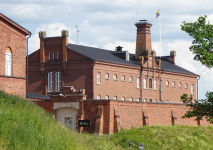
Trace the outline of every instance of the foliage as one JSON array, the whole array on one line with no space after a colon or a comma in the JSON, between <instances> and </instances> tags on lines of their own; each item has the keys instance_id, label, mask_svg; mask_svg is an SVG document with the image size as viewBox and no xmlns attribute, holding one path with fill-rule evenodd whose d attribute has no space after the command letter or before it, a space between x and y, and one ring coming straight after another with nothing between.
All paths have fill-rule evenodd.
<instances>
[{"instance_id":1,"label":"foliage","mask_svg":"<svg viewBox=\"0 0 213 150\"><path fill-rule=\"evenodd\" d=\"M181 29L187 33L194 39L192 42L192 46L189 47L190 51L193 51L194 55L195 53L194 59L200 61L201 63L209 68L212 68L213 66L213 25L206 21L207 16L205 14L204 17L200 17L193 23L187 23L184 21L182 26L181 24Z\"/></svg>"},{"instance_id":2,"label":"foliage","mask_svg":"<svg viewBox=\"0 0 213 150\"><path fill-rule=\"evenodd\" d=\"M181 118L185 118L196 117L195 121L196 120L200 120L205 117L207 120L208 121L213 124L213 92L207 92L206 95L207 98L205 99L197 100L193 100L191 95L189 98L187 94L183 94L183 96L181 96L181 99L186 106L190 107L190 110L186 112L186 114Z\"/></svg>"},{"instance_id":3,"label":"foliage","mask_svg":"<svg viewBox=\"0 0 213 150\"><path fill-rule=\"evenodd\" d=\"M64 125L60 123L55 122L52 114L47 113L41 108L36 105L31 101L23 99L19 97L6 94L0 90L0 149L7 149L14 150L12 149L33 150L48 150L52 149L57 150L91 150L96 149L94 150L122 149L115 146L112 142L106 141L99 139L94 140L94 136L87 134L80 134L76 132L71 130Z\"/></svg>"}]
</instances>

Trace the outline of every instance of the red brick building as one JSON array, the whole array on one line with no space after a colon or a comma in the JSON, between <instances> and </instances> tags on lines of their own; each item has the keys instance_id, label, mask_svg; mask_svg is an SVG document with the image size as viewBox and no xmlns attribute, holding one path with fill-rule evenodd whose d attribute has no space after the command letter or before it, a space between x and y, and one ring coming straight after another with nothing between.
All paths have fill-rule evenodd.
<instances>
[{"instance_id":1,"label":"red brick building","mask_svg":"<svg viewBox=\"0 0 213 150\"><path fill-rule=\"evenodd\" d=\"M192 96L196 100L196 85L198 75L176 65L175 63L176 51L171 51L169 56L156 56L156 52L152 50L151 43L151 36L150 29L152 25L145 20L141 20L136 24L137 30L136 47L135 54L131 54L127 51L123 51L122 47L118 46L115 51L113 51L73 44L68 44L68 31L63 30L61 37L46 37L46 32L43 31L39 32L40 44L40 49L29 55L29 92L51 97L45 100L36 102L37 104L55 115L57 121L66 123L68 127L75 129L77 124L77 120L91 120L91 131L95 133L104 134L109 134L117 132L122 128L127 129L131 127L137 127L145 125L190 125L194 126L199 125L210 125L205 120L195 121L194 118L188 119L182 119L181 117L189 109L180 102L180 96L185 93ZM87 127L83 130L89 130Z\"/></svg>"},{"instance_id":2,"label":"red brick building","mask_svg":"<svg viewBox=\"0 0 213 150\"><path fill-rule=\"evenodd\" d=\"M145 20L143 20L135 24L137 28L136 50L135 54L129 54L128 51L122 51L122 47L117 47L116 51L112 51L79 45L72 44L68 44L68 31L64 30L63 29L61 37L46 37L46 31L39 32L40 44L40 49L29 55L29 91L33 93L44 95L49 95L51 91L60 91L60 87L73 85L77 89L85 89L86 91L87 99L111 99L128 101L165 102L180 102L180 96L184 93L191 95L196 99L196 84L198 75L176 65L175 63L176 51L171 51L169 56L158 57L152 49L151 44L151 37L150 28L152 25Z\"/></svg>"},{"instance_id":3,"label":"red brick building","mask_svg":"<svg viewBox=\"0 0 213 150\"><path fill-rule=\"evenodd\" d=\"M8 93L16 95L19 95L25 98L26 96L26 36L31 34L30 32L19 25L7 17L0 13L0 56L1 54L0 60L1 64L0 65L0 89L3 90Z\"/></svg>"}]
</instances>

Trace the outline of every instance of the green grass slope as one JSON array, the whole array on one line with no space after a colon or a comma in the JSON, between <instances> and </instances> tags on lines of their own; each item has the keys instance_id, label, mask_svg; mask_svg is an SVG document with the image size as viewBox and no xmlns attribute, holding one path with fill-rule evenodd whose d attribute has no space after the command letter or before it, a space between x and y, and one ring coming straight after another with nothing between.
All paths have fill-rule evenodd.
<instances>
[{"instance_id":1,"label":"green grass slope","mask_svg":"<svg viewBox=\"0 0 213 150\"><path fill-rule=\"evenodd\" d=\"M154 149L185 150L208 150L213 149L213 127L200 127L180 126L145 126L147 127L137 128L133 128L129 130L124 130L120 132L113 135L110 135L111 140L114 141L115 144L120 145L123 147L129 147L129 149L138 149L137 143L138 144L140 143L145 144L143 149ZM135 145L135 147L133 146L131 145ZM130 144L133 143L135 144Z\"/></svg>"},{"instance_id":2,"label":"green grass slope","mask_svg":"<svg viewBox=\"0 0 213 150\"><path fill-rule=\"evenodd\" d=\"M100 139L94 139L94 135L84 134L79 134L67 128L66 126L59 123L55 122L52 115L46 112L41 108L36 105L32 102L21 98L5 94L4 92L0 91L0 150L6 149L15 150L88 150L98 149L96 150L120 149L119 146L114 146L113 142L107 141Z\"/></svg>"}]
</instances>

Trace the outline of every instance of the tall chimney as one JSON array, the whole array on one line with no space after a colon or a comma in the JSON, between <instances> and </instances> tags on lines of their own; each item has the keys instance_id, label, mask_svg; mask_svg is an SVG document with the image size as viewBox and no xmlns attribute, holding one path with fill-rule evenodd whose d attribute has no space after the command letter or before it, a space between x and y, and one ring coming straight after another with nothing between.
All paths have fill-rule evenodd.
<instances>
[{"instance_id":1,"label":"tall chimney","mask_svg":"<svg viewBox=\"0 0 213 150\"><path fill-rule=\"evenodd\" d=\"M45 62L45 58L44 49L44 41L46 37L46 32L45 31L41 31L39 32L40 44L40 62Z\"/></svg>"},{"instance_id":2,"label":"tall chimney","mask_svg":"<svg viewBox=\"0 0 213 150\"><path fill-rule=\"evenodd\" d=\"M135 52L135 59L139 59L139 55L140 56L144 55L145 50L148 50L148 53L151 53L152 48L151 45L151 34L150 29L152 25L153 24L148 23L148 21L146 20L139 20L139 22L134 25L137 27L136 47Z\"/></svg>"},{"instance_id":3,"label":"tall chimney","mask_svg":"<svg viewBox=\"0 0 213 150\"><path fill-rule=\"evenodd\" d=\"M172 61L175 65L175 61L176 51L170 51L171 62Z\"/></svg>"},{"instance_id":4,"label":"tall chimney","mask_svg":"<svg viewBox=\"0 0 213 150\"><path fill-rule=\"evenodd\" d=\"M63 61L67 61L67 50L66 46L68 45L68 38L69 34L68 30L63 30L61 31L62 37L62 59Z\"/></svg>"}]
</instances>

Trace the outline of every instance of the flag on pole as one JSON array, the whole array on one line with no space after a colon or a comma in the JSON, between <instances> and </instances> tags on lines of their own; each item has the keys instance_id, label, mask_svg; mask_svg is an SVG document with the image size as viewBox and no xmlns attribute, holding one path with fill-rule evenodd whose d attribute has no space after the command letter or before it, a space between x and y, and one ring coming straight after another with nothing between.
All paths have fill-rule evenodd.
<instances>
[{"instance_id":1,"label":"flag on pole","mask_svg":"<svg viewBox=\"0 0 213 150\"><path fill-rule=\"evenodd\" d=\"M156 14L156 19L159 15L160 16L160 8Z\"/></svg>"}]
</instances>

